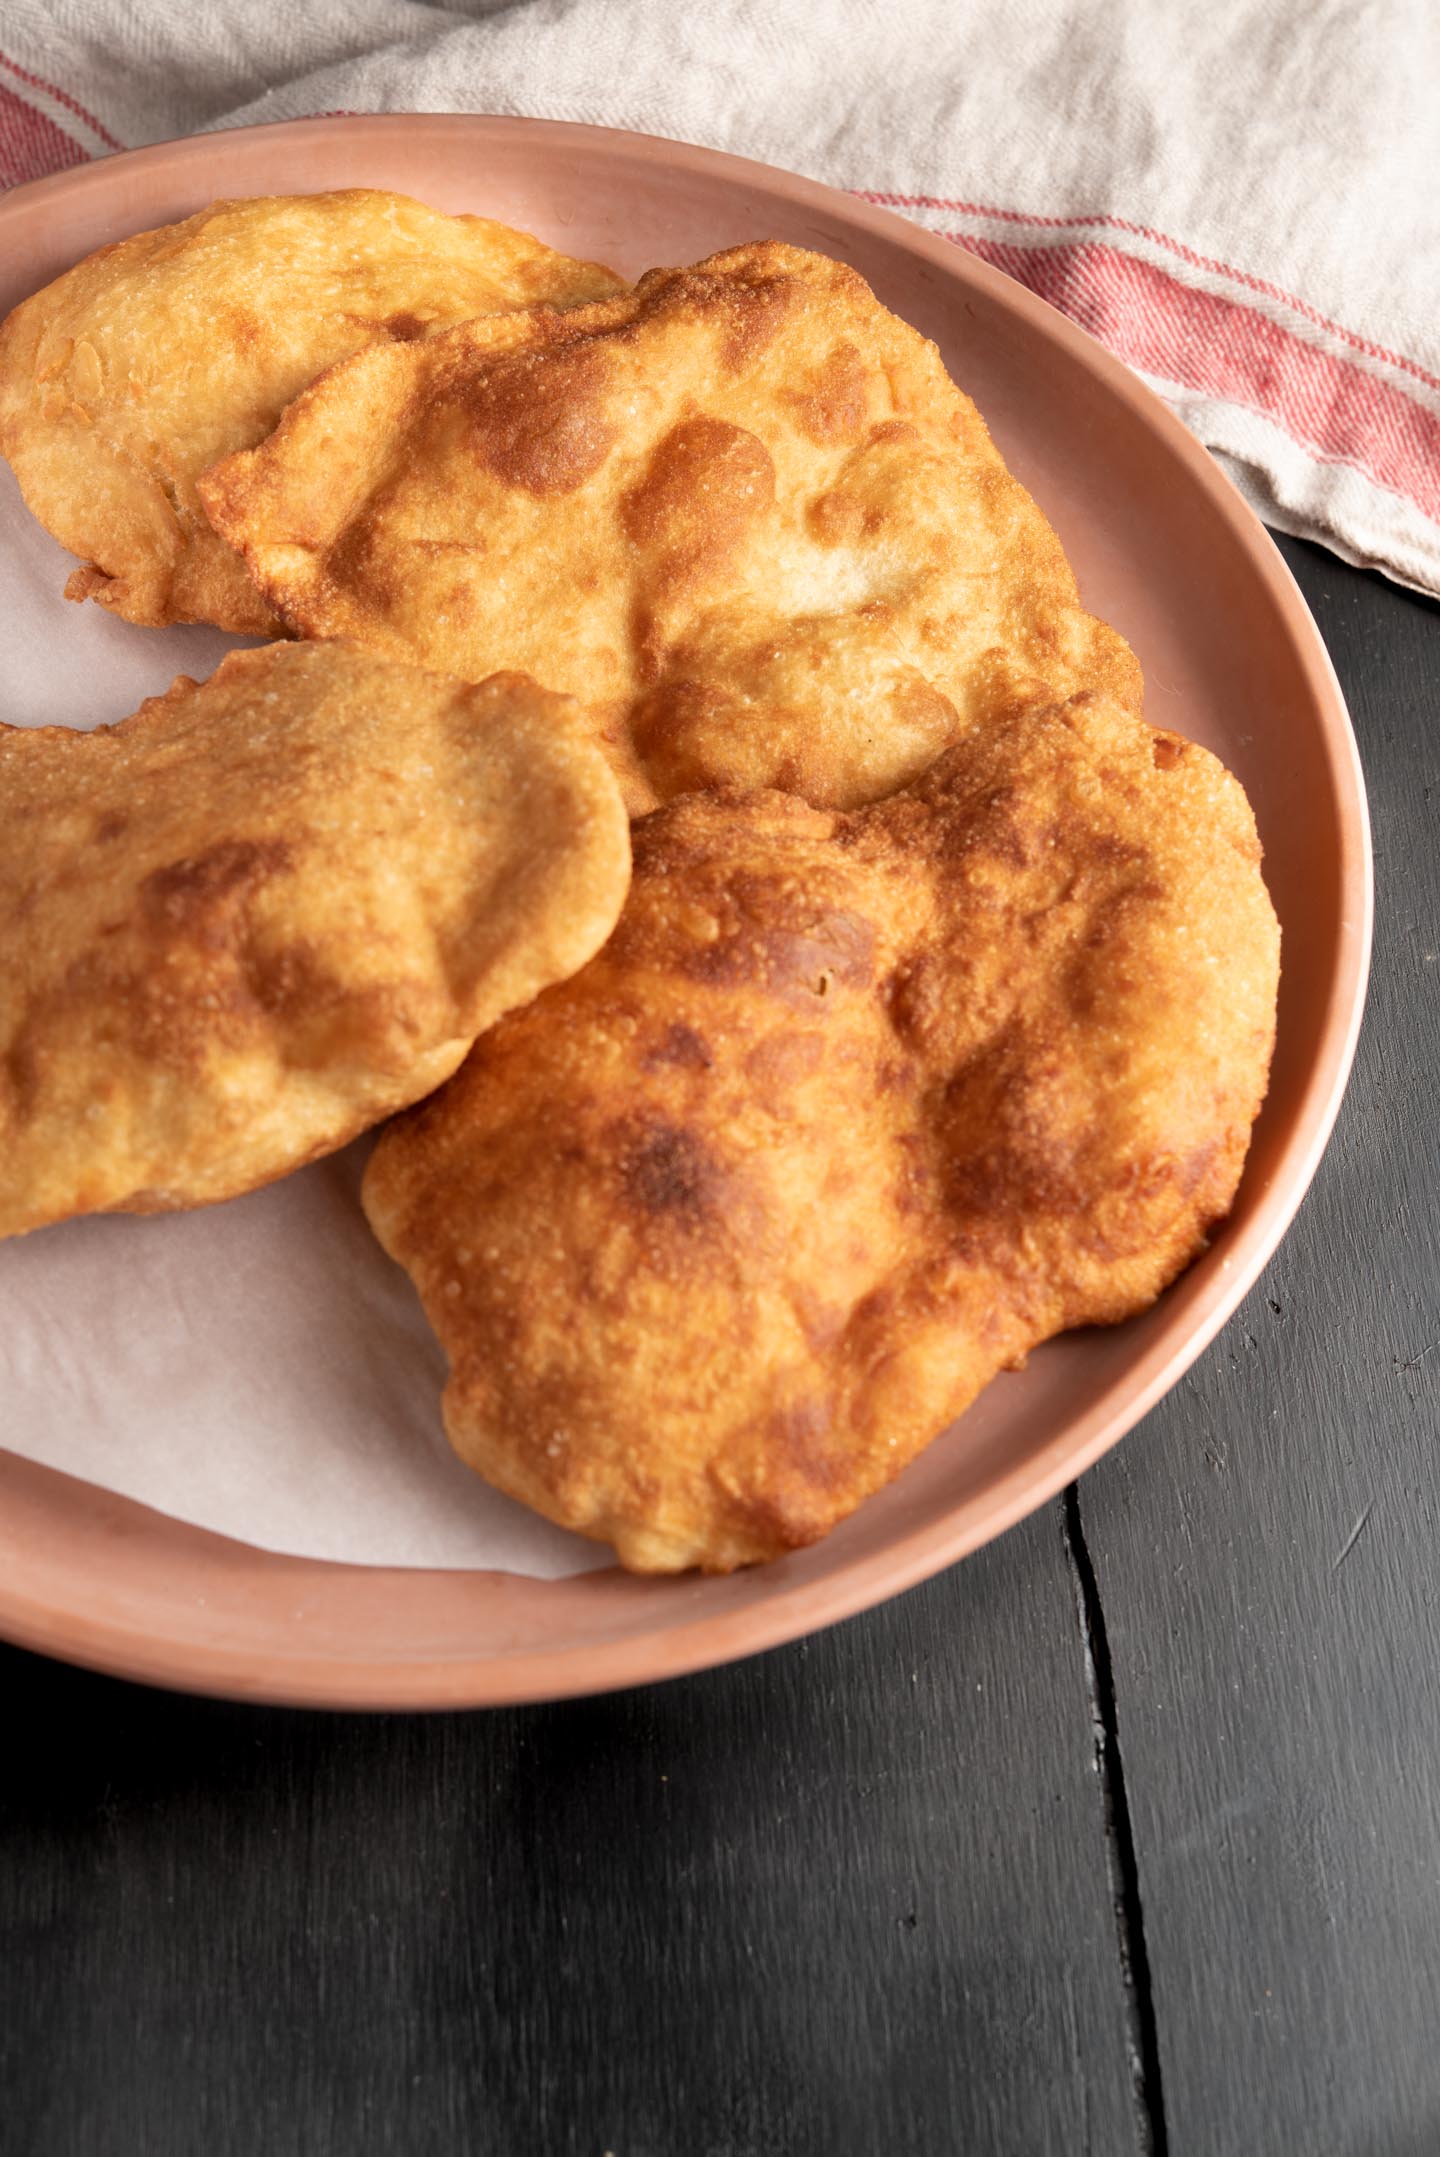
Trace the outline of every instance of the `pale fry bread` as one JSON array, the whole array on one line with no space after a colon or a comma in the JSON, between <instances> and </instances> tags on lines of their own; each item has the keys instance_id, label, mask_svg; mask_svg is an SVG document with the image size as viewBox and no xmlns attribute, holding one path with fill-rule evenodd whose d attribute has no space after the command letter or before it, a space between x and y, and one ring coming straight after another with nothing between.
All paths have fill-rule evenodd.
<instances>
[{"instance_id":1,"label":"pale fry bread","mask_svg":"<svg viewBox=\"0 0 1440 2157\"><path fill-rule=\"evenodd\" d=\"M395 193L358 190L216 203L179 223L125 239L90 256L14 310L0 331L0 444L36 517L88 566L75 572L66 591L144 625L201 619L233 631L273 636L282 628L238 560L211 530L195 492L195 478L214 459L263 440L288 402L322 370L375 339L411 338L493 310L593 300L623 289L611 272L558 254L528 236L481 218L445 216Z\"/></svg>"}]
</instances>

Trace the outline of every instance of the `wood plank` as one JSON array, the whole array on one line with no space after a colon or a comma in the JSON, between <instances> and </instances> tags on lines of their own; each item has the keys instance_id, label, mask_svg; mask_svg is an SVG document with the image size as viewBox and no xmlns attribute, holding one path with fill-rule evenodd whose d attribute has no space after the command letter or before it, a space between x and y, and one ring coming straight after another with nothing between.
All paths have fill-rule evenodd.
<instances>
[{"instance_id":1,"label":"wood plank","mask_svg":"<svg viewBox=\"0 0 1440 2157\"><path fill-rule=\"evenodd\" d=\"M3 1652L9 1744L0 1779L0 2067L8 2154L174 2157L470 2150L654 2157L855 2151L1133 2152L1139 2141L1084 1654L1060 1507L1054 1505L979 1557L880 1612L737 1668L593 1702L451 1718L333 1718L175 1699Z\"/></svg>"},{"instance_id":2,"label":"wood plank","mask_svg":"<svg viewBox=\"0 0 1440 2157\"><path fill-rule=\"evenodd\" d=\"M1102 1598L1153 1993L1168 2144L1175 2157L1231 2157L1233 2152L1413 2152L1440 2147L1440 1278L1440 609L1292 542L1285 546L1325 634L1352 706L1372 799L1379 894L1376 953L1364 1039L1336 1136L1308 1202L1261 1285L1181 1388L1080 1486L1080 1516Z\"/></svg>"}]
</instances>

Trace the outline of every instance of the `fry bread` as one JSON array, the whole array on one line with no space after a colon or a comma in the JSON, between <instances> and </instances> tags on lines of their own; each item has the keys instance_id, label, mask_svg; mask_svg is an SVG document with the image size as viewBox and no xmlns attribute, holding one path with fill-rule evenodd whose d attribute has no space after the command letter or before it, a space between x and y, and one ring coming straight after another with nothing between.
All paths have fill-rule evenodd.
<instances>
[{"instance_id":1,"label":"fry bread","mask_svg":"<svg viewBox=\"0 0 1440 2157\"><path fill-rule=\"evenodd\" d=\"M231 654L203 686L183 678L122 723L96 732L0 727L0 1235L102 1209L147 1212L194 1206L250 1190L337 1146L448 1077L484 1026L587 961L613 926L628 883L628 824L613 776L560 699L513 675L465 686L337 645L282 645Z\"/></svg>"},{"instance_id":2,"label":"fry bread","mask_svg":"<svg viewBox=\"0 0 1440 2157\"><path fill-rule=\"evenodd\" d=\"M913 788L857 813L819 811L781 793L688 795L636 823L634 886L614 937L585 969L482 1037L455 1079L382 1133L363 1184L367 1214L388 1251L410 1271L451 1363L444 1418L457 1453L489 1480L563 1525L612 1542L627 1567L728 1569L812 1543L905 1465L1002 1369L1063 1328L1118 1321L1146 1307L1194 1256L1231 1204L1268 1076L1277 995L1278 929L1262 880L1255 826L1241 789L1210 754L1089 695L1021 706L948 751Z\"/></svg>"},{"instance_id":3,"label":"fry bread","mask_svg":"<svg viewBox=\"0 0 1440 2157\"><path fill-rule=\"evenodd\" d=\"M688 270L651 272L632 293L562 315L546 310L467 323L422 344L371 346L299 396L266 444L220 462L200 483L207 512L295 632L342 636L470 678L515 665L580 698L596 715L634 809L712 783L781 787L820 805L851 807L889 794L1023 688L1097 689L1138 710L1140 673L1123 639L1083 610L1059 542L1033 501L1006 470L972 402L949 380L935 348L882 307L856 272L817 254L769 243L732 249Z\"/></svg>"},{"instance_id":4,"label":"fry bread","mask_svg":"<svg viewBox=\"0 0 1440 2157\"><path fill-rule=\"evenodd\" d=\"M358 189L334 193L220 202L184 221L103 247L15 309L0 330L0 444L36 517L82 562L66 589L142 625L201 620L244 634L275 635L281 626L235 556L214 534L195 495L195 477L215 459L263 440L291 399L321 371L374 339L407 339L491 310L592 301L623 288L609 271L559 255L532 238L481 218L445 216L390 192Z\"/></svg>"}]
</instances>

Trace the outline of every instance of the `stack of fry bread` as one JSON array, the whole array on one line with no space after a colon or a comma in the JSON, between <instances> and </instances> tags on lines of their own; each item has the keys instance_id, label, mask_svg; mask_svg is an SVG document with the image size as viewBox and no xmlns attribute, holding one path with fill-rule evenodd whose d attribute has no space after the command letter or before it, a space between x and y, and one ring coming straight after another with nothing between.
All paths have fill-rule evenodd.
<instances>
[{"instance_id":1,"label":"stack of fry bread","mask_svg":"<svg viewBox=\"0 0 1440 2157\"><path fill-rule=\"evenodd\" d=\"M0 1236L87 1214L195 1208L258 1188L378 1127L362 1198L380 1244L409 1273L450 1364L442 1411L450 1444L481 1477L644 1572L727 1571L811 1545L914 1459L995 1376L1062 1329L1120 1322L1153 1303L1231 1209L1272 1060L1280 945L1242 787L1206 749L1145 722L1140 665L1121 636L1085 610L1061 545L935 350L839 261L766 240L625 282L501 225L363 189L228 202L99 250L17 307L0 330L0 446L36 519L79 560L66 592L146 630L191 621L262 640L98 730L0 725Z\"/></svg>"}]
</instances>

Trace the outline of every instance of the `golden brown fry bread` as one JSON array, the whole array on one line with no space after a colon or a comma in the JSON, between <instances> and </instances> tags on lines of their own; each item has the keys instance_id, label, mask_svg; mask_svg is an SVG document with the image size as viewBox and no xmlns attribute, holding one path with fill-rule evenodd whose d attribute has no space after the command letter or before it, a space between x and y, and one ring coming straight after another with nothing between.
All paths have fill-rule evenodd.
<instances>
[{"instance_id":1,"label":"golden brown fry bread","mask_svg":"<svg viewBox=\"0 0 1440 2157\"><path fill-rule=\"evenodd\" d=\"M1256 830L1240 787L1208 753L1086 696L1025 711L967 738L907 792L858 813L819 812L779 793L686 796L636 825L634 886L616 934L586 969L483 1037L451 1083L383 1133L366 1174L364 1205L384 1245L411 1273L452 1364L444 1411L453 1446L479 1473L560 1523L607 1540L634 1569L729 1568L812 1542L898 1471L1003 1368L1061 1328L1120 1320L1151 1303L1230 1206L1267 1078L1276 1001L1279 933L1260 875Z\"/></svg>"},{"instance_id":2,"label":"golden brown fry bread","mask_svg":"<svg viewBox=\"0 0 1440 2157\"><path fill-rule=\"evenodd\" d=\"M200 1205L254 1188L332 1149L449 1076L483 1027L588 960L612 927L628 884L628 824L613 776L560 699L515 674L465 686L338 645L282 646L231 654L207 684L182 679L119 725L98 731L0 729L0 1235L100 1209L145 1212Z\"/></svg>"},{"instance_id":3,"label":"golden brown fry bread","mask_svg":"<svg viewBox=\"0 0 1440 2157\"><path fill-rule=\"evenodd\" d=\"M880 306L858 274L824 257L769 243L739 248L687 270L650 272L632 294L562 316L545 311L466 324L422 345L374 347L314 383L259 450L223 461L200 484L207 511L292 627L305 634L343 634L473 679L500 664L521 666L583 699L607 728L634 807L712 782L778 786L822 805L853 806L889 794L1026 682L1103 689L1139 709L1140 673L1124 640L1083 611L1057 537L1003 465L974 406L948 378L935 348Z\"/></svg>"},{"instance_id":4,"label":"golden brown fry bread","mask_svg":"<svg viewBox=\"0 0 1440 2157\"><path fill-rule=\"evenodd\" d=\"M221 202L179 223L102 248L17 308L0 331L0 443L31 509L60 542L90 565L70 577L68 596L93 598L137 624L203 620L240 633L276 634L281 627L235 556L211 530L195 493L195 477L215 459L263 440L288 402L320 371L375 339L408 339L491 310L591 301L623 289L610 271L560 255L528 236L478 217L447 217L394 193L357 191Z\"/></svg>"}]
</instances>

